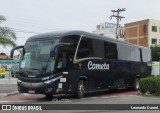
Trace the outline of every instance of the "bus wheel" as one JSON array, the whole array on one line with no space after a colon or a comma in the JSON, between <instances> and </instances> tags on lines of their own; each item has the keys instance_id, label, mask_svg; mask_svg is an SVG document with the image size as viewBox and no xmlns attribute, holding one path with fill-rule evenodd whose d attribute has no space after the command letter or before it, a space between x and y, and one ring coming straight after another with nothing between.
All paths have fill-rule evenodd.
<instances>
[{"instance_id":1,"label":"bus wheel","mask_svg":"<svg viewBox=\"0 0 160 113\"><path fill-rule=\"evenodd\" d=\"M76 96L78 99L83 98L84 94L84 90L85 92L84 87L84 81L83 80L79 80L77 87Z\"/></svg>"},{"instance_id":2,"label":"bus wheel","mask_svg":"<svg viewBox=\"0 0 160 113\"><path fill-rule=\"evenodd\" d=\"M139 80L141 79L137 78L135 80L134 90L136 91L140 89Z\"/></svg>"},{"instance_id":3,"label":"bus wheel","mask_svg":"<svg viewBox=\"0 0 160 113\"><path fill-rule=\"evenodd\" d=\"M53 95L49 94L44 94L46 95L46 99L52 99L53 97Z\"/></svg>"}]
</instances>

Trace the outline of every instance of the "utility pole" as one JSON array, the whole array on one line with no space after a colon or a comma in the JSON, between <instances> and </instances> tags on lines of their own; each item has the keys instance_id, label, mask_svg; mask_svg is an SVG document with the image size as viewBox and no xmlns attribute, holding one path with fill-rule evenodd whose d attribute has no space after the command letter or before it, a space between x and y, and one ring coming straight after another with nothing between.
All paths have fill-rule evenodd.
<instances>
[{"instance_id":1,"label":"utility pole","mask_svg":"<svg viewBox=\"0 0 160 113\"><path fill-rule=\"evenodd\" d=\"M119 7L117 10L111 10L112 13L113 11L113 15L110 16L111 20L113 16L114 17L117 19L116 32L116 39L118 39L118 33L119 23L123 17L124 19L125 17L119 15L120 12L126 11L125 8L120 9ZM115 16L114 13L117 13Z\"/></svg>"}]
</instances>

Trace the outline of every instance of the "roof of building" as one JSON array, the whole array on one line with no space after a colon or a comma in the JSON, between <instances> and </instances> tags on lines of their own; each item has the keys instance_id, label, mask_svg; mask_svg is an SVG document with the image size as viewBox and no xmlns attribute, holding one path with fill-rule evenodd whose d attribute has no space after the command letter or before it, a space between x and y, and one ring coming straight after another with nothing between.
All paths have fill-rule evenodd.
<instances>
[{"instance_id":1,"label":"roof of building","mask_svg":"<svg viewBox=\"0 0 160 113\"><path fill-rule=\"evenodd\" d=\"M6 59L11 58L9 56L2 54L0 55L0 59Z\"/></svg>"}]
</instances>

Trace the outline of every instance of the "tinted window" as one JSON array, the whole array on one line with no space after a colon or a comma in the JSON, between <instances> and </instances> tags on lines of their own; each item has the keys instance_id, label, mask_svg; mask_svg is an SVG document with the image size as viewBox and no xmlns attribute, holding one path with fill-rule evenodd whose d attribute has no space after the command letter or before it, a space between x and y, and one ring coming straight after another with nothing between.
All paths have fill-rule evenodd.
<instances>
[{"instance_id":1,"label":"tinted window","mask_svg":"<svg viewBox=\"0 0 160 113\"><path fill-rule=\"evenodd\" d=\"M104 41L93 39L92 42L92 53L93 51L92 56L93 57L97 57L104 58Z\"/></svg>"},{"instance_id":2,"label":"tinted window","mask_svg":"<svg viewBox=\"0 0 160 113\"><path fill-rule=\"evenodd\" d=\"M61 39L61 42L66 43L78 44L80 37L79 35L69 35L71 36L66 36Z\"/></svg>"},{"instance_id":3,"label":"tinted window","mask_svg":"<svg viewBox=\"0 0 160 113\"><path fill-rule=\"evenodd\" d=\"M141 61L140 53L140 49L136 47L132 47L131 50L131 61Z\"/></svg>"},{"instance_id":4,"label":"tinted window","mask_svg":"<svg viewBox=\"0 0 160 113\"><path fill-rule=\"evenodd\" d=\"M71 36L66 36L62 38L60 42L65 43L69 43L73 44L70 46L72 50L71 51L71 58L74 58L74 55L79 41L80 37L79 35L69 35Z\"/></svg>"},{"instance_id":5,"label":"tinted window","mask_svg":"<svg viewBox=\"0 0 160 113\"><path fill-rule=\"evenodd\" d=\"M141 61L140 53L140 49L137 47L136 47L125 45L118 44L118 59L122 60L133 61Z\"/></svg>"},{"instance_id":6,"label":"tinted window","mask_svg":"<svg viewBox=\"0 0 160 113\"><path fill-rule=\"evenodd\" d=\"M100 40L87 38L88 37L84 37L80 40L82 41L80 42L77 54L77 59L91 57L97 57L104 58L104 42Z\"/></svg>"},{"instance_id":7,"label":"tinted window","mask_svg":"<svg viewBox=\"0 0 160 113\"><path fill-rule=\"evenodd\" d=\"M90 57L91 55L92 52L93 54L92 48L91 39L90 39L83 37L81 40L80 45L79 43L79 47L77 53L77 59Z\"/></svg>"},{"instance_id":8,"label":"tinted window","mask_svg":"<svg viewBox=\"0 0 160 113\"><path fill-rule=\"evenodd\" d=\"M117 48L116 44L108 42L105 42L105 58L110 59L117 59Z\"/></svg>"},{"instance_id":9,"label":"tinted window","mask_svg":"<svg viewBox=\"0 0 160 113\"><path fill-rule=\"evenodd\" d=\"M150 49L145 48L147 49L142 48L142 56L143 62L146 62L151 61L151 53Z\"/></svg>"},{"instance_id":10,"label":"tinted window","mask_svg":"<svg viewBox=\"0 0 160 113\"><path fill-rule=\"evenodd\" d=\"M57 68L59 69L63 69L67 67L67 59L66 52L60 50L58 53L58 57Z\"/></svg>"},{"instance_id":11,"label":"tinted window","mask_svg":"<svg viewBox=\"0 0 160 113\"><path fill-rule=\"evenodd\" d=\"M131 60L131 48L128 46L119 44L117 45L118 51L118 59L121 60Z\"/></svg>"}]
</instances>

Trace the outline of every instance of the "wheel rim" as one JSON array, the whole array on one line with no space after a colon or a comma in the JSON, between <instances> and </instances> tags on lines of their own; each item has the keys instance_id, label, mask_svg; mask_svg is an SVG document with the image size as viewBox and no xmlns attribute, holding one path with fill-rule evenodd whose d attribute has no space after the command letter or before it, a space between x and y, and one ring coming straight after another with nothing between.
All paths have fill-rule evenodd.
<instances>
[{"instance_id":1,"label":"wheel rim","mask_svg":"<svg viewBox=\"0 0 160 113\"><path fill-rule=\"evenodd\" d=\"M79 91L80 95L83 95L84 89L83 81L81 81L79 85Z\"/></svg>"},{"instance_id":2,"label":"wheel rim","mask_svg":"<svg viewBox=\"0 0 160 113\"><path fill-rule=\"evenodd\" d=\"M139 84L139 80L136 80L136 88L137 90L140 89Z\"/></svg>"}]
</instances>

